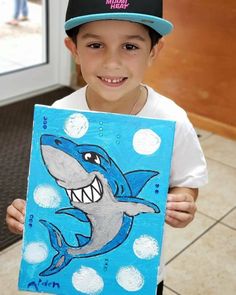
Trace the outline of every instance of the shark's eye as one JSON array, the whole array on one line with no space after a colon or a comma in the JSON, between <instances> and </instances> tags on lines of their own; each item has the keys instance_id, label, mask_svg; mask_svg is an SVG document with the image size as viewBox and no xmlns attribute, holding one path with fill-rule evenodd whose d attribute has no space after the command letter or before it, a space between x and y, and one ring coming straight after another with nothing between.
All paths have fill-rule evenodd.
<instances>
[{"instance_id":1,"label":"shark's eye","mask_svg":"<svg viewBox=\"0 0 236 295\"><path fill-rule=\"evenodd\" d=\"M62 143L60 140L56 139L55 141L56 145L61 145Z\"/></svg>"},{"instance_id":2,"label":"shark's eye","mask_svg":"<svg viewBox=\"0 0 236 295\"><path fill-rule=\"evenodd\" d=\"M100 158L97 154L92 152L87 152L89 153L84 153L83 156L84 160L94 164L96 164L100 165L101 163Z\"/></svg>"}]
</instances>

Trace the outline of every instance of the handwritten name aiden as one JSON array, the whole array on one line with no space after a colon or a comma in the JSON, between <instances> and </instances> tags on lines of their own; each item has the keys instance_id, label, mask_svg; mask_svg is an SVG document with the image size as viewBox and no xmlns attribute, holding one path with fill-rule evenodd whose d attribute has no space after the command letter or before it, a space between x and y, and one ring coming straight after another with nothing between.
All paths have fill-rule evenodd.
<instances>
[{"instance_id":1,"label":"handwritten name aiden","mask_svg":"<svg viewBox=\"0 0 236 295\"><path fill-rule=\"evenodd\" d=\"M51 282L48 280L43 281L42 279L38 279L38 281L32 281L28 283L27 288L33 290L31 291L35 291L39 292L44 290L46 286L47 287L48 287L52 289L60 289L60 284L57 282L51 281Z\"/></svg>"},{"instance_id":2,"label":"handwritten name aiden","mask_svg":"<svg viewBox=\"0 0 236 295\"><path fill-rule=\"evenodd\" d=\"M56 282L51 282L48 280L42 281L44 280L39 279L38 281L33 281L29 283L28 282L27 288L35 291L40 292L41 289L44 289L40 287L48 287L52 289L60 289L60 284Z\"/></svg>"},{"instance_id":3,"label":"handwritten name aiden","mask_svg":"<svg viewBox=\"0 0 236 295\"><path fill-rule=\"evenodd\" d=\"M106 0L106 5L110 5L110 9L127 9L127 8L129 5L128 0Z\"/></svg>"}]
</instances>

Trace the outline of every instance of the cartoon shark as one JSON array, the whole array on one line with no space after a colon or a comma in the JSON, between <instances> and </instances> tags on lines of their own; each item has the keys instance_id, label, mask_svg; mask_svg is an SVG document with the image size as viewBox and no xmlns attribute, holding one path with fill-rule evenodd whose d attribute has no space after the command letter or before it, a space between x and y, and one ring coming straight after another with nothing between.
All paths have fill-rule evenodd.
<instances>
[{"instance_id":1,"label":"cartoon shark","mask_svg":"<svg viewBox=\"0 0 236 295\"><path fill-rule=\"evenodd\" d=\"M65 138L51 135L42 135L41 140L41 152L43 160L48 171L54 178L59 186L65 189L73 207L59 210L58 214L64 213L72 216L76 218L81 222L88 222L91 227L91 234L88 238L77 233L78 246L71 246L67 244L59 229L54 225L45 220L39 220L48 229L51 243L53 248L58 252L54 257L50 266L39 275L46 276L51 275L56 273L63 269L73 258L84 258L103 254L114 249L123 243L127 238L132 227L134 216L143 213L159 213L160 211L156 205L143 199L136 197L150 179L160 174L156 171L144 170L138 170L123 174L117 165L109 156L104 149L99 146L83 144L79 145Z\"/></svg>"}]
</instances>

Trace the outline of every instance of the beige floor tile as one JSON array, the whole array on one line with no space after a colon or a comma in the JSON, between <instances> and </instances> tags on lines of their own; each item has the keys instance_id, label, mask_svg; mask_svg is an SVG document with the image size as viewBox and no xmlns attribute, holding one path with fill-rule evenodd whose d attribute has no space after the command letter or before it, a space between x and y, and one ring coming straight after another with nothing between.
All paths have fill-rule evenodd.
<instances>
[{"instance_id":1,"label":"beige floor tile","mask_svg":"<svg viewBox=\"0 0 236 295\"><path fill-rule=\"evenodd\" d=\"M195 130L198 135L199 140L201 141L205 140L214 133L207 131L197 128L195 128Z\"/></svg>"},{"instance_id":2,"label":"beige floor tile","mask_svg":"<svg viewBox=\"0 0 236 295\"><path fill-rule=\"evenodd\" d=\"M205 187L201 188L197 203L199 211L202 212L211 217L218 219L222 217L234 207L236 202L235 200L236 192L236 169L225 165L211 159L207 159L208 164L209 176L209 182Z\"/></svg>"},{"instance_id":3,"label":"beige floor tile","mask_svg":"<svg viewBox=\"0 0 236 295\"><path fill-rule=\"evenodd\" d=\"M236 231L236 207L233 211L222 220L222 223L227 225L235 229ZM236 252L236 249L235 250Z\"/></svg>"},{"instance_id":4,"label":"beige floor tile","mask_svg":"<svg viewBox=\"0 0 236 295\"><path fill-rule=\"evenodd\" d=\"M236 141L234 140L227 139L223 137L216 135L212 135L201 143L203 149L206 157L216 160L228 165L236 168Z\"/></svg>"},{"instance_id":5,"label":"beige floor tile","mask_svg":"<svg viewBox=\"0 0 236 295\"><path fill-rule=\"evenodd\" d=\"M168 289L164 287L163 294L164 295L174 295L177 294Z\"/></svg>"},{"instance_id":6,"label":"beige floor tile","mask_svg":"<svg viewBox=\"0 0 236 295\"><path fill-rule=\"evenodd\" d=\"M214 223L216 221L203 215L197 212L194 221L191 223L185 228L180 228L182 229L175 228L168 226L166 226L166 230L165 251L165 258L167 262L186 247L187 246L195 239L200 235Z\"/></svg>"},{"instance_id":7,"label":"beige floor tile","mask_svg":"<svg viewBox=\"0 0 236 295\"><path fill-rule=\"evenodd\" d=\"M21 292L17 290L18 278L19 268L21 256L21 242L19 242L1 252L0 259L0 294L3 295L31 295L36 293L28 292Z\"/></svg>"},{"instance_id":8,"label":"beige floor tile","mask_svg":"<svg viewBox=\"0 0 236 295\"><path fill-rule=\"evenodd\" d=\"M187 249L167 266L167 278L165 282L166 285L181 295L200 295L204 294L211 295L235 295L236 285L235 275L236 271L236 231L233 230L221 224L218 224Z\"/></svg>"}]
</instances>

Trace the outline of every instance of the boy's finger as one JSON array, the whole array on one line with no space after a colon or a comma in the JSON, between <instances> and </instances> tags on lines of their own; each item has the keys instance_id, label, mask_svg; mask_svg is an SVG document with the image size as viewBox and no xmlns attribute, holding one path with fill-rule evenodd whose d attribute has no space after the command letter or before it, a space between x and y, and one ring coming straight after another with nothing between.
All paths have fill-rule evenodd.
<instances>
[{"instance_id":1,"label":"boy's finger","mask_svg":"<svg viewBox=\"0 0 236 295\"><path fill-rule=\"evenodd\" d=\"M193 220L193 215L191 214L187 214L189 213L175 211L169 210L166 211L167 216L173 218L171 219L175 219L182 223L188 222L188 223Z\"/></svg>"},{"instance_id":2,"label":"boy's finger","mask_svg":"<svg viewBox=\"0 0 236 295\"><path fill-rule=\"evenodd\" d=\"M23 224L22 224L18 222L12 218L7 217L6 219L8 227L8 229L12 232L16 234L22 234L23 232Z\"/></svg>"},{"instance_id":3,"label":"boy's finger","mask_svg":"<svg viewBox=\"0 0 236 295\"><path fill-rule=\"evenodd\" d=\"M194 200L192 196L189 194L168 194L168 196L167 201L170 202L192 202Z\"/></svg>"},{"instance_id":4,"label":"boy's finger","mask_svg":"<svg viewBox=\"0 0 236 295\"><path fill-rule=\"evenodd\" d=\"M195 212L197 208L195 203L193 202L168 202L166 206L166 208L170 210L174 210L182 212Z\"/></svg>"},{"instance_id":5,"label":"boy's finger","mask_svg":"<svg viewBox=\"0 0 236 295\"><path fill-rule=\"evenodd\" d=\"M12 204L13 206L23 214L25 214L25 208L26 204L25 200L21 199L15 199Z\"/></svg>"},{"instance_id":6,"label":"boy's finger","mask_svg":"<svg viewBox=\"0 0 236 295\"><path fill-rule=\"evenodd\" d=\"M7 219L8 217L7 222L12 219L17 221L23 224L24 222L24 215L17 209L12 205L10 205L9 207L8 205L7 212L7 216L8 214Z\"/></svg>"},{"instance_id":7,"label":"boy's finger","mask_svg":"<svg viewBox=\"0 0 236 295\"><path fill-rule=\"evenodd\" d=\"M166 216L165 222L169 225L173 227L177 227L175 228L181 227L180 224L179 220L176 220L176 219L169 216Z\"/></svg>"}]
</instances>

